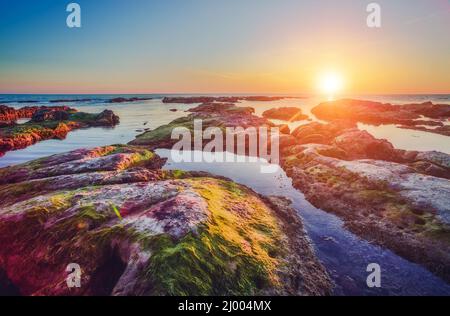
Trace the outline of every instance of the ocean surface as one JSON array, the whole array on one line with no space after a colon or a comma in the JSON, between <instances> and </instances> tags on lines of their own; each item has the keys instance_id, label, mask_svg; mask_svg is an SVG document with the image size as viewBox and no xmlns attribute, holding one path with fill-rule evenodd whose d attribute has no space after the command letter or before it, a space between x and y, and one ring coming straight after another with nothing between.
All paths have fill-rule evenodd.
<instances>
[{"instance_id":1,"label":"ocean surface","mask_svg":"<svg viewBox=\"0 0 450 316\"><path fill-rule=\"evenodd\" d=\"M134 139L136 135L142 133L147 128L153 129L185 115L184 111L198 104L165 104L161 102L164 95L0 95L0 104L16 107L31 105L67 105L85 112L99 113L105 109L110 109L120 116L120 124L113 128L92 128L70 132L65 140L49 140L40 142L25 149L6 153L0 160L0 167L21 163L42 157L79 148L92 147L117 143L126 143ZM402 129L393 125L375 126L359 124L359 127L368 131L376 137L388 139L396 148L411 150L435 150L450 153L450 137L426 132ZM237 105L254 107L257 115L261 115L267 109L284 106L295 106L299 107L314 120L318 120L309 112L313 107L328 99L314 96L308 96L300 99L286 99L268 102L257 102L243 101ZM393 104L418 103L429 101L450 104L450 95L395 95L391 96L345 96L383 102L389 102ZM131 98L129 97L152 98L152 100L124 103L106 103L106 101L117 97ZM88 99L90 101L51 103L50 100L61 100ZM310 123L306 120L289 124L291 130L300 125ZM282 123L282 121L272 120L276 123ZM169 111L176 108L177 112Z\"/></svg>"},{"instance_id":2,"label":"ocean surface","mask_svg":"<svg viewBox=\"0 0 450 316\"><path fill-rule=\"evenodd\" d=\"M450 295L450 285L423 268L400 257L388 250L365 241L347 230L339 218L314 207L305 199L302 193L292 187L291 181L281 169L276 174L264 174L258 171L261 161L250 163L176 163L172 161L169 150L157 150L158 155L169 158L164 168L170 169L201 170L224 176L243 184L262 194L282 195L291 199L294 207L302 218L308 235L319 258L327 269L335 284L334 295ZM75 149L128 142L132 140L146 129L152 129L186 115L184 111L198 104L162 104L162 95L0 95L0 104L16 107L28 105L66 105L76 108L80 111L97 113L109 108L120 116L120 124L113 128L93 128L71 131L65 140L49 140L38 143L25 149L6 153L0 160L0 167L21 163L42 157ZM388 139L397 148L412 150L435 150L450 153L450 137L423 132L398 128L394 125L374 126L359 124L359 127L368 131L376 137ZM270 108L285 106L298 106L314 120L318 120L309 112L313 107L327 99L313 96L303 98L264 102L255 102L243 101L238 105L254 107L257 115ZM356 98L397 104L429 102L450 104L450 95L396 95L394 96L350 96ZM365 281L368 274L366 270L367 265L372 262L381 264L382 272L382 288L368 288ZM152 100L113 104L104 102L114 97L152 97ZM49 103L57 99L91 99L88 101ZM301 121L289 124L292 129L310 121ZM178 109L174 113L169 109ZM282 122L274 120L275 124Z\"/></svg>"}]
</instances>

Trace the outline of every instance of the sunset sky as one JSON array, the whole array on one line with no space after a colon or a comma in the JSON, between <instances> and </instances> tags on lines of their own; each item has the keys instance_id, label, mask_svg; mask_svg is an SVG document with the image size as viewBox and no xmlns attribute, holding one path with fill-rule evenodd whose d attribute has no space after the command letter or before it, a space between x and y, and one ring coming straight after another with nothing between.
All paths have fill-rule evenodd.
<instances>
[{"instance_id":1,"label":"sunset sky","mask_svg":"<svg viewBox=\"0 0 450 316\"><path fill-rule=\"evenodd\" d=\"M261 0L168 0L162 1L78 0L82 11L82 28L72 30L66 26L66 5L72 1L42 0L38 1L2 0L0 4L0 93L314 93L317 89L317 79L322 73L332 71L340 74L344 80L342 93L450 93L450 2L446 0L379 0L382 10L382 28L372 29L366 26L366 5L372 1L352 0L339 1Z\"/></svg>"}]
</instances>

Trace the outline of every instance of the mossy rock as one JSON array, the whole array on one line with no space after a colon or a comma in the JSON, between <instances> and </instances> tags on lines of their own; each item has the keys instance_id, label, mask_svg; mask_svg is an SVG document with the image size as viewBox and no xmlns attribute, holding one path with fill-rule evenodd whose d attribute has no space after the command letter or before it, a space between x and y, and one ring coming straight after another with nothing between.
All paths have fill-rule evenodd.
<instances>
[{"instance_id":1,"label":"mossy rock","mask_svg":"<svg viewBox=\"0 0 450 316\"><path fill-rule=\"evenodd\" d=\"M0 196L10 196L0 209L0 270L5 273L10 283L24 295L203 295L330 294L331 284L326 272L317 260L306 237L299 218L287 204L271 202L245 187L228 180L210 176L193 176L189 172L177 171L163 172L156 166L130 164L126 168L104 169L109 158L140 156L143 161L158 159L155 154L139 147L115 145L91 150L81 150L58 155L10 169L14 171L26 169L33 180L15 179L14 183L0 185ZM82 269L80 288L67 288L65 267L71 263L77 263ZM53 174L47 174L42 171L59 170ZM8 167L2 173L8 175Z\"/></svg>"}]
</instances>

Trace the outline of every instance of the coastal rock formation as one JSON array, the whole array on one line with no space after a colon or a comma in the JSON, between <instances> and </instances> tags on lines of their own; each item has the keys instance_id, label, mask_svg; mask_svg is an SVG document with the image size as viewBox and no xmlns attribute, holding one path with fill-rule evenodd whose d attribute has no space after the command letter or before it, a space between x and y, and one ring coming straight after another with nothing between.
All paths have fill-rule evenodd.
<instances>
[{"instance_id":1,"label":"coastal rock formation","mask_svg":"<svg viewBox=\"0 0 450 316\"><path fill-rule=\"evenodd\" d=\"M203 103L221 102L222 103L236 103L240 101L265 101L263 102L271 101L275 101L284 99L289 98L293 98L295 97L283 96L223 96L219 97L205 96L195 96L193 97L164 97L162 101L164 103L180 103L184 104Z\"/></svg>"},{"instance_id":2,"label":"coastal rock formation","mask_svg":"<svg viewBox=\"0 0 450 316\"><path fill-rule=\"evenodd\" d=\"M311 111L317 118L328 121L339 120L349 120L355 122L359 122L376 125L387 124L398 124L403 128L422 130L450 136L450 130L448 126L443 126L442 121L447 121L450 117L450 105L446 104L434 104L430 102L426 102L419 104L391 105L393 104L369 101L349 99L341 99L341 100L325 102L320 104L312 109ZM438 126L430 129L426 126ZM422 117L428 118L426 121Z\"/></svg>"},{"instance_id":3,"label":"coastal rock formation","mask_svg":"<svg viewBox=\"0 0 450 316\"><path fill-rule=\"evenodd\" d=\"M0 156L2 156L5 152L25 148L39 141L49 139L64 139L69 131L76 129L99 126L113 127L119 123L119 117L109 110L105 110L98 114L78 112L72 109L65 107L56 107L52 108L39 108L34 111L32 115L32 119L28 122L23 124L10 125L0 129Z\"/></svg>"},{"instance_id":4,"label":"coastal rock formation","mask_svg":"<svg viewBox=\"0 0 450 316\"><path fill-rule=\"evenodd\" d=\"M51 103L55 103L72 102L89 102L93 100L94 99L88 98L83 98L81 99L56 99L48 101Z\"/></svg>"},{"instance_id":5,"label":"coastal rock formation","mask_svg":"<svg viewBox=\"0 0 450 316\"><path fill-rule=\"evenodd\" d=\"M405 258L423 265L450 282L450 167L450 156L445 153L408 151L396 149L387 140L377 139L365 131L359 130L353 120L337 120L327 124L314 122L298 127L290 135L280 134L281 166L292 179L295 187L304 193L306 198L317 207L337 215L342 218L349 229L361 237L387 247ZM203 118L206 126L236 126L240 124L244 127L274 126L266 119L255 117L249 109L238 115L231 114L236 108L231 105L214 104L201 105L191 110L192 114L186 117L177 119L168 124L138 136L132 143L145 145L154 148L171 148L170 137L173 127L182 126L192 129L194 118Z\"/></svg>"},{"instance_id":6,"label":"coastal rock formation","mask_svg":"<svg viewBox=\"0 0 450 316\"><path fill-rule=\"evenodd\" d=\"M283 148L281 166L293 180L294 186L303 192L308 200L317 207L335 214L344 219L347 227L359 235L389 248L405 258L424 265L432 271L450 281L450 182L449 155L436 152L414 152L395 149L388 141L376 139L366 132L351 127L347 128L335 122L330 124L312 123L298 128L293 133L299 140L301 144Z\"/></svg>"},{"instance_id":7,"label":"coastal rock formation","mask_svg":"<svg viewBox=\"0 0 450 316\"><path fill-rule=\"evenodd\" d=\"M30 106L24 107L17 109L3 105L0 105L0 121L15 121L22 118L30 118L38 111L48 110L55 111L77 111L66 106L49 107L45 106Z\"/></svg>"},{"instance_id":8,"label":"coastal rock formation","mask_svg":"<svg viewBox=\"0 0 450 316\"><path fill-rule=\"evenodd\" d=\"M192 113L187 116L176 119L170 123L159 127L155 129L136 136L136 138L129 143L133 145L143 145L148 146L153 149L160 148L170 148L179 140L171 138L171 134L174 127L184 127L194 133L194 119L201 119L202 123L202 129L204 130L209 127L218 127L222 128L229 127L241 127L245 129L249 127L259 127L264 126L268 128L275 127L275 125L264 118L254 115L254 109L250 107L238 107L231 103L216 103L203 103L194 108L187 110ZM203 140L205 143L209 142L208 138Z\"/></svg>"},{"instance_id":9,"label":"coastal rock formation","mask_svg":"<svg viewBox=\"0 0 450 316\"><path fill-rule=\"evenodd\" d=\"M105 101L108 103L116 103L133 102L149 100L153 99L154 98L146 97L145 98L139 97L132 97L130 98L118 97Z\"/></svg>"},{"instance_id":10,"label":"coastal rock formation","mask_svg":"<svg viewBox=\"0 0 450 316\"><path fill-rule=\"evenodd\" d=\"M58 110L50 109L42 109L37 111L32 115L31 122L37 122L52 121L54 120L59 121L68 120L70 116L71 113L67 111Z\"/></svg>"},{"instance_id":11,"label":"coastal rock formation","mask_svg":"<svg viewBox=\"0 0 450 316\"><path fill-rule=\"evenodd\" d=\"M106 109L97 115L95 117L92 121L88 123L92 126L114 126L118 124L119 124L120 120L118 116L114 114L114 112Z\"/></svg>"},{"instance_id":12,"label":"coastal rock formation","mask_svg":"<svg viewBox=\"0 0 450 316\"><path fill-rule=\"evenodd\" d=\"M274 108L263 112L262 116L266 118L282 120L291 122L304 120L308 119L308 116L302 113L301 109L294 107L281 107L279 108Z\"/></svg>"},{"instance_id":13,"label":"coastal rock formation","mask_svg":"<svg viewBox=\"0 0 450 316\"><path fill-rule=\"evenodd\" d=\"M0 208L0 292L8 291L25 295L322 295L331 293L331 282L326 272L316 258L303 229L300 218L285 199L276 197L266 198L241 185L203 173L160 170L163 160L147 149L131 146L115 145L88 150L84 149L48 157L17 166L0 169L0 198L3 202ZM66 267L71 263L77 263L82 270L80 287L68 288Z\"/></svg>"}]
</instances>

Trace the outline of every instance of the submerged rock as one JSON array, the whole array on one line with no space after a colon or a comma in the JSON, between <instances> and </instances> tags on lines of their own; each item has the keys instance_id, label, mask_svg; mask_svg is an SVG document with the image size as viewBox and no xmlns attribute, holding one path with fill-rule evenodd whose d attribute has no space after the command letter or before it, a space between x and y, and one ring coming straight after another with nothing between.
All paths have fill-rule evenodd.
<instances>
[{"instance_id":1,"label":"submerged rock","mask_svg":"<svg viewBox=\"0 0 450 316\"><path fill-rule=\"evenodd\" d=\"M1 169L0 199L5 202L0 206L0 281L7 280L5 287L25 295L259 295L266 294L289 295L321 295L331 293L331 283L326 272L316 258L303 229L300 219L287 200L275 197L264 198L247 188L222 178L216 178L204 173L160 170L162 159L146 149L131 146L115 145L88 150L84 149L52 156L21 165ZM68 288L66 266L71 263L77 263L82 268L80 288Z\"/></svg>"}]
</instances>

